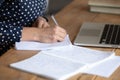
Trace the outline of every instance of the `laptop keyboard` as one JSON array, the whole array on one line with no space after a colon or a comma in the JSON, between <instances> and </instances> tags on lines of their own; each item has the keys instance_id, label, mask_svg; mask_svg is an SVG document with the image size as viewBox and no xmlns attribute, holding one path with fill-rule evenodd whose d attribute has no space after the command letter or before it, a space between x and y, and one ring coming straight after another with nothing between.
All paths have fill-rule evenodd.
<instances>
[{"instance_id":1,"label":"laptop keyboard","mask_svg":"<svg viewBox=\"0 0 120 80\"><path fill-rule=\"evenodd\" d=\"M120 44L120 25L108 24L106 24L104 28L102 36L100 42L102 44L116 44L114 45Z\"/></svg>"}]
</instances>

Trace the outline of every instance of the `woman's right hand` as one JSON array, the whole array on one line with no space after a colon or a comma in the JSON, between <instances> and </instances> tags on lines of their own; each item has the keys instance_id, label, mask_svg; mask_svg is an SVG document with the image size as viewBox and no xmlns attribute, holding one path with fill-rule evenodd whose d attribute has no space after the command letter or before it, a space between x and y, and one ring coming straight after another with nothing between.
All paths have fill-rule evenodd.
<instances>
[{"instance_id":1,"label":"woman's right hand","mask_svg":"<svg viewBox=\"0 0 120 80\"><path fill-rule=\"evenodd\" d=\"M41 28L31 27L32 28L28 27L24 27L22 32L22 36L21 40L24 41L36 41L46 43L51 43L61 41L63 41L65 37L67 34L65 30L66 29L62 29L64 28L57 26L53 26L55 27L45 27Z\"/></svg>"}]
</instances>

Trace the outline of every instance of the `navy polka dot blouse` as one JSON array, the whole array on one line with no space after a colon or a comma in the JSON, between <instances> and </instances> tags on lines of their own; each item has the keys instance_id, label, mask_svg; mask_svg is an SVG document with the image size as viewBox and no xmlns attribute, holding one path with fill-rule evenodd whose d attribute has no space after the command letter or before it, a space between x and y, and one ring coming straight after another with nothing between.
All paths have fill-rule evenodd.
<instances>
[{"instance_id":1,"label":"navy polka dot blouse","mask_svg":"<svg viewBox=\"0 0 120 80\"><path fill-rule=\"evenodd\" d=\"M35 21L38 16L43 16L46 8L46 4L47 4L46 0L2 0L2 2L0 4L0 55L1 55L5 52L11 47L13 46L15 42L19 42L21 37L22 27L25 26L31 26L34 21Z\"/></svg>"}]
</instances>

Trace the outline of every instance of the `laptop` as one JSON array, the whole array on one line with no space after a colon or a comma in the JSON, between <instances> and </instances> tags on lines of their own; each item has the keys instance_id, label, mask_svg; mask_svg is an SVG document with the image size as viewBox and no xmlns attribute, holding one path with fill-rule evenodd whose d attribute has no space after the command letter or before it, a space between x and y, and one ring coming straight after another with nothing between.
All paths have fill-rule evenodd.
<instances>
[{"instance_id":1,"label":"laptop","mask_svg":"<svg viewBox=\"0 0 120 80\"><path fill-rule=\"evenodd\" d=\"M120 25L118 24L101 23L91 22L86 22L84 23L83 23L80 29L80 30L77 35L75 39L73 44L75 45L86 46L101 47L107 47L116 48L120 48Z\"/></svg>"}]
</instances>

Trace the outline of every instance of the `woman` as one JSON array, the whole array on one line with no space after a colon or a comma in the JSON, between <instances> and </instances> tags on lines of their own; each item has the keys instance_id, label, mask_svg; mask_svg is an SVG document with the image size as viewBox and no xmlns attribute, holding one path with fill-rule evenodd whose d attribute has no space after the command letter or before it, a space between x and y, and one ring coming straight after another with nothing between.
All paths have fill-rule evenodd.
<instances>
[{"instance_id":1,"label":"woman","mask_svg":"<svg viewBox=\"0 0 120 80\"><path fill-rule=\"evenodd\" d=\"M15 42L24 41L35 41L48 43L60 41L64 41L63 40L66 35L66 31L62 28L56 25L53 27L50 26L47 21L43 16L46 8L47 2L46 0L1 0L0 3L0 55L1 55L13 46Z\"/></svg>"}]
</instances>

